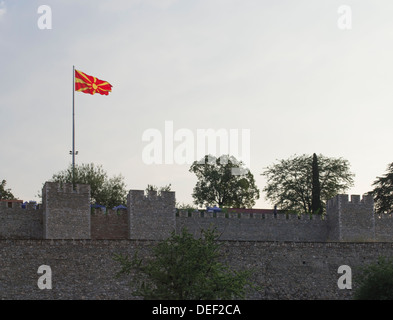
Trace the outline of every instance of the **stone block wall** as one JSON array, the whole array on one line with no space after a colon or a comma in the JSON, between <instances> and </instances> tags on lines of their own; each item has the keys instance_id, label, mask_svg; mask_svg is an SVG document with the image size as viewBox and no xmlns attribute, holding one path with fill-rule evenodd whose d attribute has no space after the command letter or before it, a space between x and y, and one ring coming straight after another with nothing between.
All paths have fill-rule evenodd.
<instances>
[{"instance_id":1,"label":"stone block wall","mask_svg":"<svg viewBox=\"0 0 393 320\"><path fill-rule=\"evenodd\" d=\"M43 212L42 208L36 208L31 204L27 204L26 208L22 208L20 203L14 203L13 207L9 208L6 202L0 202L0 239L42 239L43 231L43 222L42 220Z\"/></svg>"},{"instance_id":2,"label":"stone block wall","mask_svg":"<svg viewBox=\"0 0 393 320\"><path fill-rule=\"evenodd\" d=\"M197 236L199 235L201 229L214 228L221 234L220 239L225 240L272 241L326 241L327 237L327 222L320 216L316 216L311 219L309 215L286 215L281 213L274 216L273 214L247 213L226 213L222 212L212 213L204 212L206 213L194 212L190 214L184 211L180 211L176 219L176 229L178 233L184 226L190 232Z\"/></svg>"},{"instance_id":3,"label":"stone block wall","mask_svg":"<svg viewBox=\"0 0 393 320\"><path fill-rule=\"evenodd\" d=\"M353 281L353 290L340 290L337 285L339 265L350 265L355 280L362 266L377 261L379 256L393 257L393 218L388 215L378 216L374 214L372 198L356 196L339 195L327 202L327 217L312 219L308 216L262 214L257 212L201 213L175 212L175 192L169 192L144 194L141 190L131 190L128 196L128 209L115 212L110 210L105 213L100 210L90 212L90 186L78 185L74 191L72 186L46 182L43 191L43 205L37 209L30 207L23 209L16 205L12 208L0 203L0 299L139 299L131 295L130 277L115 278L120 266L112 259L116 253L132 256L137 250L142 258L149 258L158 241L167 238L173 230L180 231L182 227L186 227L197 236L202 228L216 227L221 234L220 241L223 261L228 262L231 267L239 270L250 269L254 271L253 282L261 287L256 291L249 291L246 299L351 299L357 284ZM38 277L37 270L40 265L49 265L52 270L53 289L49 290L40 290L37 285Z\"/></svg>"},{"instance_id":4,"label":"stone block wall","mask_svg":"<svg viewBox=\"0 0 393 320\"><path fill-rule=\"evenodd\" d=\"M90 210L90 186L86 185L76 185L74 191L72 184L64 184L63 186L58 183L52 182L46 182L43 188L43 239L91 239Z\"/></svg>"},{"instance_id":5,"label":"stone block wall","mask_svg":"<svg viewBox=\"0 0 393 320\"><path fill-rule=\"evenodd\" d=\"M17 299L35 299L39 300L52 299L66 300L95 299L139 299L131 294L132 277L123 276L118 278L114 277L121 267L113 258L115 253L131 256L137 251L142 259L150 258L152 249L157 245L158 241L126 240L0 240L0 299L12 300ZM222 260L229 263L230 267L236 270L250 269L254 271L252 281L259 286L259 290L247 292L247 299L298 300L311 299L344 300L351 299L357 287L356 278L361 267L376 261L379 256L393 257L393 243L357 243L335 242L330 243L308 242L266 242L244 241L222 241L221 246ZM348 265L352 270L353 282L352 289L338 289L337 282L340 276L337 269L342 265ZM40 265L50 266L52 273L52 289L38 289L37 282L40 276L37 272Z\"/></svg>"},{"instance_id":6,"label":"stone block wall","mask_svg":"<svg viewBox=\"0 0 393 320\"><path fill-rule=\"evenodd\" d=\"M374 214L373 208L374 204L372 196L364 195L362 199L357 195L352 195L350 202L348 195L338 195L327 202L327 212L325 216L315 216L303 215L299 216L288 214L278 213L274 215L270 213L263 214L259 213L237 212L229 212L205 213L180 211L176 220L176 228L178 232L184 226L195 235L199 234L201 228L215 227L221 234L221 240L280 241L308 241L312 242L341 241L363 242L368 241L393 241L393 219L387 215L379 217Z\"/></svg>"},{"instance_id":7,"label":"stone block wall","mask_svg":"<svg viewBox=\"0 0 393 320\"><path fill-rule=\"evenodd\" d=\"M392 214L384 214L380 215L374 215L375 231L376 239L379 241L393 241L393 219Z\"/></svg>"},{"instance_id":8,"label":"stone block wall","mask_svg":"<svg viewBox=\"0 0 393 320\"><path fill-rule=\"evenodd\" d=\"M96 210L92 212L90 208L90 187L86 185L77 185L74 191L70 183L62 185L48 181L43 188L43 203L36 211L30 206L26 209L22 209L19 204L14 203L12 208L8 208L6 202L0 202L0 238L11 239L115 239L160 240L167 238L173 230L178 232L185 227L196 236L200 234L200 230L212 227L220 231L222 240L247 241L303 241L314 242L337 241L393 241L393 219L388 215L376 216L373 211L373 200L371 196L364 196L352 195L350 202L348 195L338 195L327 202L327 214L323 216L295 215L291 214L244 210L239 209L226 212L192 212L180 211L176 213L174 192L163 192L159 194L151 190L146 196L143 190L130 190L128 197L128 208L117 212Z\"/></svg>"},{"instance_id":9,"label":"stone block wall","mask_svg":"<svg viewBox=\"0 0 393 320\"><path fill-rule=\"evenodd\" d=\"M375 217L373 209L374 205L372 196L364 195L361 200L359 195L352 195L350 202L348 195L342 194L328 201L327 206L327 215L330 222L329 227L329 240L344 241L357 241L361 242L378 240L378 234L375 233Z\"/></svg>"},{"instance_id":10,"label":"stone block wall","mask_svg":"<svg viewBox=\"0 0 393 320\"><path fill-rule=\"evenodd\" d=\"M142 190L130 190L127 200L128 214L129 239L152 240L162 240L170 236L170 232L175 231L176 225L175 192L162 192L158 195L156 191L150 191L146 196Z\"/></svg>"},{"instance_id":11,"label":"stone block wall","mask_svg":"<svg viewBox=\"0 0 393 320\"><path fill-rule=\"evenodd\" d=\"M108 210L104 211L100 209L96 209L92 211L91 218L91 239L127 239L129 234L128 223L128 217L127 210L121 209L116 211L112 210Z\"/></svg>"},{"instance_id":12,"label":"stone block wall","mask_svg":"<svg viewBox=\"0 0 393 320\"><path fill-rule=\"evenodd\" d=\"M328 236L327 240L330 241L337 241L340 237L340 220L339 207L340 209L339 201L339 197L335 197L327 201L326 206L326 216L328 217L327 222Z\"/></svg>"}]
</instances>

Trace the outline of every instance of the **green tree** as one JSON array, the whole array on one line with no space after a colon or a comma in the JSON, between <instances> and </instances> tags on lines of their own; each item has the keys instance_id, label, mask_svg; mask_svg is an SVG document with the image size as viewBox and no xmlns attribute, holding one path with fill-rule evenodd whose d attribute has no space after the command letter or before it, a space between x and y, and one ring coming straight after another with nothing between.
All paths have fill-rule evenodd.
<instances>
[{"instance_id":1,"label":"green tree","mask_svg":"<svg viewBox=\"0 0 393 320\"><path fill-rule=\"evenodd\" d=\"M312 171L312 214L316 214L321 213L323 212L323 208L320 196L321 191L320 187L319 172L318 159L316 154L315 153L313 154Z\"/></svg>"},{"instance_id":2,"label":"green tree","mask_svg":"<svg viewBox=\"0 0 393 320\"><path fill-rule=\"evenodd\" d=\"M228 207L249 208L255 205L255 201L259 198L259 190L255 183L254 177L249 170L245 168L243 162L239 161L234 156L224 155L218 158L207 155L200 161L195 161L191 166L189 171L194 173L198 180L193 192L194 203L201 206L208 206L215 205ZM240 176L238 172L244 173Z\"/></svg>"},{"instance_id":3,"label":"green tree","mask_svg":"<svg viewBox=\"0 0 393 320\"><path fill-rule=\"evenodd\" d=\"M377 180L373 182L374 189L369 193L374 197L375 212L380 214L383 213L391 213L393 210L393 162L387 166L387 172L381 177L377 177Z\"/></svg>"},{"instance_id":4,"label":"green tree","mask_svg":"<svg viewBox=\"0 0 393 320\"><path fill-rule=\"evenodd\" d=\"M251 271L246 270L238 271L231 270L229 266L220 262L221 258L220 245L216 231L211 229L201 231L201 236L197 239L184 228L179 235L172 231L171 236L154 247L152 258L145 262L135 254L133 258L118 254L113 258L120 263L121 268L116 277L124 274L128 275L133 274L132 283L135 287L134 295L142 297L147 300L159 299L176 300L210 300L223 299L244 298L247 286L253 287L250 281Z\"/></svg>"},{"instance_id":5,"label":"green tree","mask_svg":"<svg viewBox=\"0 0 393 320\"><path fill-rule=\"evenodd\" d=\"M15 199L14 195L12 193L10 188L6 189L6 180L2 180L0 184L0 200L10 200Z\"/></svg>"},{"instance_id":6,"label":"green tree","mask_svg":"<svg viewBox=\"0 0 393 320\"><path fill-rule=\"evenodd\" d=\"M379 257L377 262L368 265L362 269L360 274L356 280L358 288L355 291L354 298L357 300L393 300L393 260L385 257Z\"/></svg>"},{"instance_id":7,"label":"green tree","mask_svg":"<svg viewBox=\"0 0 393 320\"><path fill-rule=\"evenodd\" d=\"M75 165L75 184L88 184L91 188L91 203L103 205L109 208L122 204L126 204L127 191L123 176L119 175L109 178L107 174L104 170L101 165L90 164ZM72 183L73 172L71 164L67 169L59 172L53 175L50 181L64 183Z\"/></svg>"},{"instance_id":8,"label":"green tree","mask_svg":"<svg viewBox=\"0 0 393 320\"><path fill-rule=\"evenodd\" d=\"M284 159L275 164L266 168L262 175L266 178L267 183L263 190L266 194L266 198L276 205L279 209L311 214L312 210L313 168L312 170L313 157L305 154L300 156L294 156L288 159ZM345 192L349 187L353 186L353 180L354 174L350 172L350 166L348 161L341 158L332 158L326 157L320 154L318 157L318 162L321 204L324 209L327 200L342 192Z\"/></svg>"}]
</instances>

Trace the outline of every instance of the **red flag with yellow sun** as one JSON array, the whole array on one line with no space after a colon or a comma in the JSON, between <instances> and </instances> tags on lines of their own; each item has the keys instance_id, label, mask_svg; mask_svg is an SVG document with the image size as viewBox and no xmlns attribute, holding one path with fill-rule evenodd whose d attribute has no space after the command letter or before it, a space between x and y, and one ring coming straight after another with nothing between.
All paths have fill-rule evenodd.
<instances>
[{"instance_id":1,"label":"red flag with yellow sun","mask_svg":"<svg viewBox=\"0 0 393 320\"><path fill-rule=\"evenodd\" d=\"M85 93L95 95L93 94L98 93L102 95L108 95L112 90L112 85L106 81L101 80L97 78L86 74L78 70L75 70L75 91L77 91Z\"/></svg>"}]
</instances>

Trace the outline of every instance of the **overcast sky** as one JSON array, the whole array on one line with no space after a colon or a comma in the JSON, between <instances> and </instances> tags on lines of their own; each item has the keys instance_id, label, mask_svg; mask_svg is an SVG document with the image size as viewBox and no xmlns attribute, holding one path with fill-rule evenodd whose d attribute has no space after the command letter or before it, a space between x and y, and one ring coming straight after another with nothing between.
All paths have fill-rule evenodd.
<instances>
[{"instance_id":1,"label":"overcast sky","mask_svg":"<svg viewBox=\"0 0 393 320\"><path fill-rule=\"evenodd\" d=\"M75 93L77 163L100 163L110 176L123 174L128 189L145 189L148 183L161 186L171 183L179 203L192 203L191 194L197 178L189 171L190 164L146 164L141 157L148 143L141 138L146 129L156 129L164 135L165 121L172 121L174 130L187 129L196 136L197 129L250 130L250 168L260 189L266 185L261 174L266 166L295 155L315 153L348 160L355 175L355 186L347 193L362 194L370 190L373 181L385 172L387 165L393 161L392 139L393 73L393 2L386 0L373 1L259 0L77 0L35 1L0 0L0 179L6 179L15 196L23 200L39 200L36 196L44 181L70 164L72 143L72 67L111 83L114 90L107 96ZM40 29L37 23L42 14L36 12L43 4L48 5L52 13L52 29ZM349 5L352 15L352 29L339 29L338 21L343 15L338 12L340 5ZM255 207L268 208L272 206L262 194Z\"/></svg>"}]
</instances>

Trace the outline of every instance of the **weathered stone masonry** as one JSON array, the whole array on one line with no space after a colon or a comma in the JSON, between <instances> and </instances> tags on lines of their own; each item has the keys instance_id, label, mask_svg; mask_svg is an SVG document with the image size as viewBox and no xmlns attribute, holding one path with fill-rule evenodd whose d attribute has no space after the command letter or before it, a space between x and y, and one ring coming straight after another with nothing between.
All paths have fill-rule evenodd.
<instances>
[{"instance_id":1,"label":"weathered stone masonry","mask_svg":"<svg viewBox=\"0 0 393 320\"><path fill-rule=\"evenodd\" d=\"M149 257L152 248L158 241L124 240L0 240L0 299L138 299L130 294L131 290L129 284L131 279L127 277L115 278L114 276L119 270L119 266L112 258L115 253L133 255L136 249L142 257ZM252 268L255 272L252 282L262 286L261 290L249 293L247 299L351 299L354 290L340 290L337 285L337 280L341 275L337 273L338 267L345 264L351 266L354 278L358 273L359 266L375 261L378 255L392 256L393 243L306 242L240 241L224 241L222 249L223 259L229 262L232 267L237 269ZM44 264L52 268L52 290L40 290L36 284L40 275L37 274L38 267ZM352 289L356 289L355 282Z\"/></svg>"},{"instance_id":2,"label":"weathered stone masonry","mask_svg":"<svg viewBox=\"0 0 393 320\"><path fill-rule=\"evenodd\" d=\"M43 239L43 209L35 209L32 205L28 204L26 209L22 209L19 204L19 207L13 207L9 208L6 202L0 202L0 239L8 238L11 239Z\"/></svg>"},{"instance_id":3,"label":"weathered stone masonry","mask_svg":"<svg viewBox=\"0 0 393 320\"><path fill-rule=\"evenodd\" d=\"M62 187L56 183L45 183L43 190L43 239L91 239L90 198L90 186L84 185L77 185L74 191L71 184L66 184Z\"/></svg>"},{"instance_id":4,"label":"weathered stone masonry","mask_svg":"<svg viewBox=\"0 0 393 320\"><path fill-rule=\"evenodd\" d=\"M327 202L327 213L325 217L304 215L266 214L257 213L191 212L181 211L176 214L174 192L164 192L160 194L151 190L146 196L142 190L133 190L129 191L127 210L105 210L97 209L92 212L90 208L90 188L86 185L77 185L75 191L69 184L61 185L47 182L43 189L43 203L36 209L30 206L23 210L15 204L10 209L5 202L0 202L0 239L118 239L149 240L161 240L169 236L172 231L179 231L184 227L196 235L203 229L213 226L221 233L221 240L270 241L309 241L314 242L337 241L393 241L393 220L390 215L379 216L373 213L373 197L352 195L350 201L348 195L338 195Z\"/></svg>"},{"instance_id":5,"label":"weathered stone masonry","mask_svg":"<svg viewBox=\"0 0 393 320\"><path fill-rule=\"evenodd\" d=\"M113 278L119 267L112 259L115 253L132 254L137 250L145 257L149 256L153 247L173 231L186 227L196 235L203 229L213 225L222 233L223 259L238 269L251 268L255 269L254 282L262 286L261 290L249 293L248 299L351 299L353 290L341 290L337 288L338 267L345 264L351 266L355 277L360 266L376 260L379 255L393 256L393 218L374 214L372 198L356 196L338 195L327 203L327 214L325 218L312 219L308 216L293 216L250 213L175 213L175 192L164 192L160 195L153 191L145 196L143 191L131 190L128 196L128 209L116 211L90 210L90 186L78 185L74 191L70 185L61 186L56 183L46 183L43 189L43 203L36 209L29 205L25 210L15 205L11 208L0 201L0 299L136 299L130 295L129 278ZM53 290L40 290L37 286L37 268L42 264L51 265L53 277Z\"/></svg>"}]
</instances>

